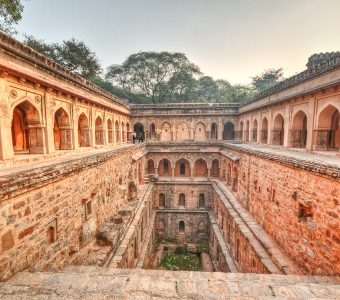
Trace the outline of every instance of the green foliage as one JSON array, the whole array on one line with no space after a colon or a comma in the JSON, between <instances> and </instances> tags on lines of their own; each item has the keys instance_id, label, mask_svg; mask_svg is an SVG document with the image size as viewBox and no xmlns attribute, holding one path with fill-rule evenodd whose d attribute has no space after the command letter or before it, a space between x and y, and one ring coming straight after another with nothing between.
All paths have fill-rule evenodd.
<instances>
[{"instance_id":1,"label":"green foliage","mask_svg":"<svg viewBox=\"0 0 340 300\"><path fill-rule=\"evenodd\" d=\"M167 270L173 270L194 271L200 271L202 268L200 258L197 254L191 253L189 252L177 254L168 252L165 252L161 264L161 266Z\"/></svg>"},{"instance_id":2,"label":"green foliage","mask_svg":"<svg viewBox=\"0 0 340 300\"><path fill-rule=\"evenodd\" d=\"M207 238L202 238L199 242L198 244L198 248L200 253L209 253L209 242Z\"/></svg>"},{"instance_id":3,"label":"green foliage","mask_svg":"<svg viewBox=\"0 0 340 300\"><path fill-rule=\"evenodd\" d=\"M241 85L232 86L228 81L222 80L215 80L209 76L201 76L202 74L197 66L189 61L187 57L182 53L160 52L141 52L130 56L120 65L111 65L108 69L106 75L106 79L111 80L114 86L124 91L129 95L130 101L138 103L201 102L219 102L223 103L234 102L238 102L246 98L250 95L251 91L249 87Z\"/></svg>"},{"instance_id":4,"label":"green foliage","mask_svg":"<svg viewBox=\"0 0 340 300\"><path fill-rule=\"evenodd\" d=\"M256 92L260 92L269 88L276 84L281 80L283 79L283 70L284 69L281 68L277 69L273 69L265 70L262 74L252 77L252 85L255 91Z\"/></svg>"},{"instance_id":5,"label":"green foliage","mask_svg":"<svg viewBox=\"0 0 340 300\"><path fill-rule=\"evenodd\" d=\"M95 52L91 51L89 47L82 41L79 41L73 38L69 40L65 40L61 43L54 43L50 44L46 43L42 40L38 40L32 36L26 36L24 43L39 52L49 57L70 70L87 79L90 79L97 76L101 73L101 67L98 59L96 56Z\"/></svg>"},{"instance_id":6,"label":"green foliage","mask_svg":"<svg viewBox=\"0 0 340 300\"><path fill-rule=\"evenodd\" d=\"M138 52L140 53L130 55L121 65L111 65L107 70L106 78L112 80L114 84L128 92L135 94L142 94L151 102L155 103L170 99L176 94L184 94L190 85L189 83L193 76L200 74L199 68L195 65L190 63L184 53L158 52Z\"/></svg>"},{"instance_id":7,"label":"green foliage","mask_svg":"<svg viewBox=\"0 0 340 300\"><path fill-rule=\"evenodd\" d=\"M22 18L23 6L21 2L21 0L0 0L0 30L5 32L8 34L12 35L16 33L15 28L14 30L13 25L18 23Z\"/></svg>"}]
</instances>

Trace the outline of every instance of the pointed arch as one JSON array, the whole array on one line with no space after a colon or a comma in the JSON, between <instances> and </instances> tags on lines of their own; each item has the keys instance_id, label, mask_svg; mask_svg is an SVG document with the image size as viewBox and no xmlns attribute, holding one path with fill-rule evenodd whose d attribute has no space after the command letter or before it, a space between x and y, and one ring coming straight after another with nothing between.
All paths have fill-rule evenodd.
<instances>
[{"instance_id":1,"label":"pointed arch","mask_svg":"<svg viewBox=\"0 0 340 300\"><path fill-rule=\"evenodd\" d=\"M158 166L158 172L159 176L171 176L171 163L168 159L164 158L160 160Z\"/></svg>"},{"instance_id":2,"label":"pointed arch","mask_svg":"<svg viewBox=\"0 0 340 300\"><path fill-rule=\"evenodd\" d=\"M307 117L306 113L302 110L300 110L293 115L292 126L290 133L290 146L294 148L304 148L306 147L307 137Z\"/></svg>"},{"instance_id":3,"label":"pointed arch","mask_svg":"<svg viewBox=\"0 0 340 300\"><path fill-rule=\"evenodd\" d=\"M218 178L219 176L219 169L220 169L219 165L219 161L216 159L215 158L212 162L211 171L211 177L213 177Z\"/></svg>"},{"instance_id":4,"label":"pointed arch","mask_svg":"<svg viewBox=\"0 0 340 300\"><path fill-rule=\"evenodd\" d=\"M324 108L319 114L317 119L317 123L316 138L315 142L317 149L324 150L336 150L340 148L340 118L339 109L330 104Z\"/></svg>"},{"instance_id":5,"label":"pointed arch","mask_svg":"<svg viewBox=\"0 0 340 300\"><path fill-rule=\"evenodd\" d=\"M90 145L90 138L89 123L88 118L85 113L81 113L78 118L78 141L79 147L89 147Z\"/></svg>"},{"instance_id":6,"label":"pointed arch","mask_svg":"<svg viewBox=\"0 0 340 300\"><path fill-rule=\"evenodd\" d=\"M284 119L282 115L282 114L279 113L275 116L273 124L272 137L272 144L275 145L283 145L284 143Z\"/></svg>"},{"instance_id":7,"label":"pointed arch","mask_svg":"<svg viewBox=\"0 0 340 300\"><path fill-rule=\"evenodd\" d=\"M197 177L206 177L208 176L208 172L207 163L204 159L200 158L195 161L194 168L194 176Z\"/></svg>"},{"instance_id":8,"label":"pointed arch","mask_svg":"<svg viewBox=\"0 0 340 300\"><path fill-rule=\"evenodd\" d=\"M68 149L72 149L72 131L70 128L70 122L68 114L61 106L59 109L57 109L54 115L54 126L53 130L54 138L54 143L55 149L65 150Z\"/></svg>"},{"instance_id":9,"label":"pointed arch","mask_svg":"<svg viewBox=\"0 0 340 300\"><path fill-rule=\"evenodd\" d=\"M178 160L177 161L175 165L175 176L184 176L189 177L191 173L190 165L189 161L183 158L182 158Z\"/></svg>"},{"instance_id":10,"label":"pointed arch","mask_svg":"<svg viewBox=\"0 0 340 300\"><path fill-rule=\"evenodd\" d=\"M234 140L235 136L235 127L234 123L233 123L229 121L225 123L223 129L223 140Z\"/></svg>"},{"instance_id":11,"label":"pointed arch","mask_svg":"<svg viewBox=\"0 0 340 300\"><path fill-rule=\"evenodd\" d=\"M156 128L154 123L152 122L149 127L149 137L151 141L155 141L156 139Z\"/></svg>"},{"instance_id":12,"label":"pointed arch","mask_svg":"<svg viewBox=\"0 0 340 300\"><path fill-rule=\"evenodd\" d=\"M178 206L180 208L185 208L186 204L186 197L184 193L180 193L179 195Z\"/></svg>"},{"instance_id":13,"label":"pointed arch","mask_svg":"<svg viewBox=\"0 0 340 300\"><path fill-rule=\"evenodd\" d=\"M261 131L261 143L267 144L268 142L268 120L265 116L262 120Z\"/></svg>"},{"instance_id":14,"label":"pointed arch","mask_svg":"<svg viewBox=\"0 0 340 300\"><path fill-rule=\"evenodd\" d=\"M213 140L217 140L217 124L214 122L212 122L211 127L211 139Z\"/></svg>"},{"instance_id":15,"label":"pointed arch","mask_svg":"<svg viewBox=\"0 0 340 300\"><path fill-rule=\"evenodd\" d=\"M257 119L255 119L253 120L252 129L252 140L253 142L257 142L258 125Z\"/></svg>"},{"instance_id":16,"label":"pointed arch","mask_svg":"<svg viewBox=\"0 0 340 300\"><path fill-rule=\"evenodd\" d=\"M99 116L98 116L95 121L95 144L98 145L103 145L104 143L104 134L103 121L101 117Z\"/></svg>"},{"instance_id":17,"label":"pointed arch","mask_svg":"<svg viewBox=\"0 0 340 300\"><path fill-rule=\"evenodd\" d=\"M195 140L198 141L205 141L206 139L206 129L205 125L201 122L198 122L195 126Z\"/></svg>"},{"instance_id":18,"label":"pointed arch","mask_svg":"<svg viewBox=\"0 0 340 300\"><path fill-rule=\"evenodd\" d=\"M155 174L155 168L154 161L151 159L149 159L147 163L147 166L148 174Z\"/></svg>"},{"instance_id":19,"label":"pointed arch","mask_svg":"<svg viewBox=\"0 0 340 300\"><path fill-rule=\"evenodd\" d=\"M111 143L109 144L113 143L114 137L113 130L113 126L112 122L110 118L108 118L107 123L108 140L108 143Z\"/></svg>"}]
</instances>

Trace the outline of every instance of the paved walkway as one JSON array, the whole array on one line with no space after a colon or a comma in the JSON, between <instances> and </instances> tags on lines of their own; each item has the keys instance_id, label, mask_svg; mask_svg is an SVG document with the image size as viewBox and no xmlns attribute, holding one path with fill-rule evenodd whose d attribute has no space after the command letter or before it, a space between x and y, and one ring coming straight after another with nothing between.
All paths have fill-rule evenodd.
<instances>
[{"instance_id":1,"label":"paved walkway","mask_svg":"<svg viewBox=\"0 0 340 300\"><path fill-rule=\"evenodd\" d=\"M324 154L320 152L316 153L312 153L295 149L279 147L275 147L257 144L238 144L226 143L224 144L234 146L240 149L248 150L257 151L274 155L280 155L295 159L308 161L312 162L316 162L321 164L330 165L340 168L340 156L336 156L334 151L334 155L328 155L332 153L330 152ZM340 152L335 153L340 155Z\"/></svg>"},{"instance_id":2,"label":"paved walkway","mask_svg":"<svg viewBox=\"0 0 340 300\"><path fill-rule=\"evenodd\" d=\"M24 272L16 274L12 279L5 283L0 283L0 299L132 299L136 300L143 299L244 299L340 299L340 277L320 277L289 275L280 275L204 272L165 271L157 270L125 269L102 268L96 267L70 267L63 272L57 273L34 273Z\"/></svg>"}]
</instances>

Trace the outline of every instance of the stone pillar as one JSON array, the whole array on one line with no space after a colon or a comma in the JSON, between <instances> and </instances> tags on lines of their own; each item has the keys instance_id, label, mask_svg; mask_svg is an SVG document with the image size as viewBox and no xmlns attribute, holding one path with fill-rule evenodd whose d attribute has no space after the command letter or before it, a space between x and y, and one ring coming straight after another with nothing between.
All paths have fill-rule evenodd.
<instances>
[{"instance_id":1,"label":"stone pillar","mask_svg":"<svg viewBox=\"0 0 340 300\"><path fill-rule=\"evenodd\" d=\"M90 129L89 127L90 137L90 146L93 147L95 146L95 111L91 106L89 116L90 118L89 123Z\"/></svg>"},{"instance_id":2,"label":"stone pillar","mask_svg":"<svg viewBox=\"0 0 340 300\"><path fill-rule=\"evenodd\" d=\"M193 179L194 175L193 177L194 173L194 168L191 168L190 171L190 177L192 181Z\"/></svg>"},{"instance_id":3,"label":"stone pillar","mask_svg":"<svg viewBox=\"0 0 340 300\"><path fill-rule=\"evenodd\" d=\"M73 103L72 101L72 106L71 110L72 112L71 114L73 118L73 149L78 149L79 147L78 127L78 114L77 110L76 101L74 101Z\"/></svg>"},{"instance_id":4,"label":"stone pillar","mask_svg":"<svg viewBox=\"0 0 340 300\"><path fill-rule=\"evenodd\" d=\"M210 180L210 178L211 168L208 168L208 180Z\"/></svg>"},{"instance_id":5,"label":"stone pillar","mask_svg":"<svg viewBox=\"0 0 340 300\"><path fill-rule=\"evenodd\" d=\"M314 124L316 124L315 120L317 111L316 110L317 106L316 105L316 101L315 97L310 101L310 105L308 105L308 112L307 119L307 135L306 146L306 150L311 151L313 150L313 138L314 130L313 132L314 126Z\"/></svg>"},{"instance_id":6,"label":"stone pillar","mask_svg":"<svg viewBox=\"0 0 340 300\"><path fill-rule=\"evenodd\" d=\"M175 167L173 167L171 168L172 172L172 180L176 179L175 178Z\"/></svg>"},{"instance_id":7,"label":"stone pillar","mask_svg":"<svg viewBox=\"0 0 340 300\"><path fill-rule=\"evenodd\" d=\"M289 113L290 105L286 105L285 109L284 118L284 137L283 146L287 148L289 147L290 133L289 128L290 130Z\"/></svg>"},{"instance_id":8,"label":"stone pillar","mask_svg":"<svg viewBox=\"0 0 340 300\"><path fill-rule=\"evenodd\" d=\"M108 143L108 136L109 132L108 134L107 121L107 117L108 117L106 112L104 112L103 121L104 141L103 140L104 144L104 145L108 145L109 141Z\"/></svg>"},{"instance_id":9,"label":"stone pillar","mask_svg":"<svg viewBox=\"0 0 340 300\"><path fill-rule=\"evenodd\" d=\"M223 139L223 125L221 119L217 124L217 140L220 141Z\"/></svg>"},{"instance_id":10,"label":"stone pillar","mask_svg":"<svg viewBox=\"0 0 340 300\"><path fill-rule=\"evenodd\" d=\"M47 89L47 92L45 93L46 121L46 136L47 134L46 143L47 153L54 153L55 151L54 138L54 117L55 109L51 93L52 91L51 89Z\"/></svg>"},{"instance_id":11,"label":"stone pillar","mask_svg":"<svg viewBox=\"0 0 340 300\"><path fill-rule=\"evenodd\" d=\"M4 76L6 75L2 72L0 79L0 103L1 107L0 112L0 160L8 160L14 158L14 154L12 137L11 126L11 120L12 116L10 114L9 106L7 102L8 92L8 88Z\"/></svg>"}]
</instances>

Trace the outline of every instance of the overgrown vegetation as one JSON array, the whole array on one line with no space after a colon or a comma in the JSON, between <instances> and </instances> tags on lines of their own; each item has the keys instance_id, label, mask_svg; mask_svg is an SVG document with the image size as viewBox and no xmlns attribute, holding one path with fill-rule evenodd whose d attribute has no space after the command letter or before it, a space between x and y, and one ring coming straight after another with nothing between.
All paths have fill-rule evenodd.
<instances>
[{"instance_id":1,"label":"overgrown vegetation","mask_svg":"<svg viewBox=\"0 0 340 300\"><path fill-rule=\"evenodd\" d=\"M165 252L161 264L161 266L167 270L172 270L193 271L200 271L202 268L199 254L187 252L183 253L175 253Z\"/></svg>"},{"instance_id":2,"label":"overgrown vegetation","mask_svg":"<svg viewBox=\"0 0 340 300\"><path fill-rule=\"evenodd\" d=\"M14 26L16 24L22 19L23 8L24 8L21 0L0 0L0 30L5 32L8 34L12 35L16 33Z\"/></svg>"}]
</instances>

